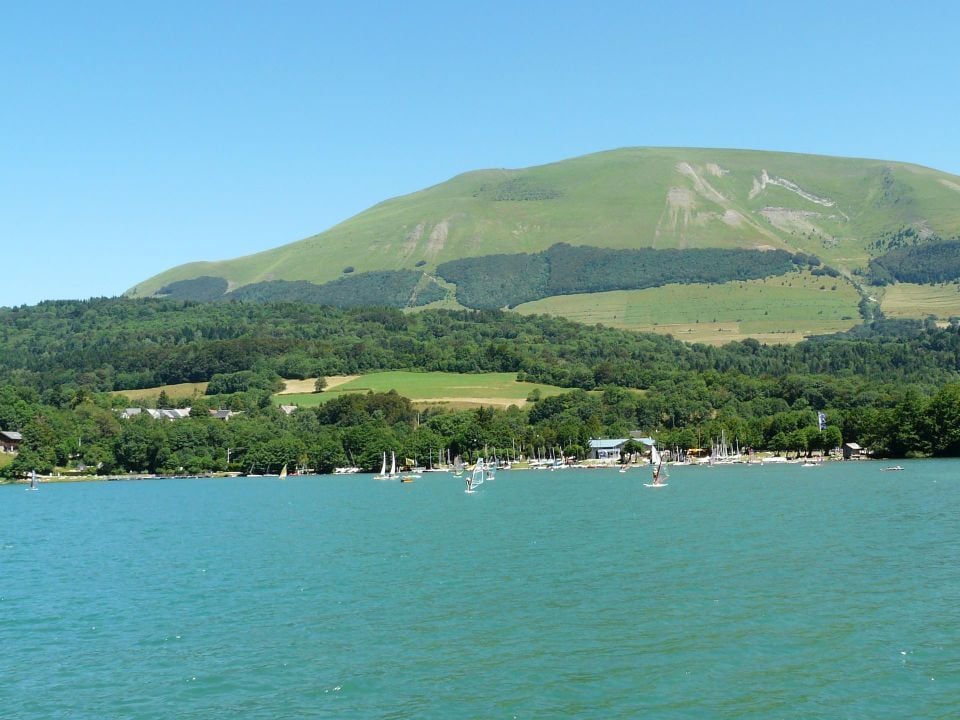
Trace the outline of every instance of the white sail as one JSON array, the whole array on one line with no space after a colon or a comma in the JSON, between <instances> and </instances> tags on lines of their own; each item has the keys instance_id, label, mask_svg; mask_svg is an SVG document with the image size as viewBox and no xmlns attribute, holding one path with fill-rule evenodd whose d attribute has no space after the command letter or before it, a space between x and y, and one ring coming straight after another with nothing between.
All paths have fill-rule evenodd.
<instances>
[{"instance_id":1,"label":"white sail","mask_svg":"<svg viewBox=\"0 0 960 720\"><path fill-rule=\"evenodd\" d=\"M395 476L397 472L396 467L396 461L395 452L391 452L391 462L390 475Z\"/></svg>"},{"instance_id":2,"label":"white sail","mask_svg":"<svg viewBox=\"0 0 960 720\"><path fill-rule=\"evenodd\" d=\"M651 463L654 467L652 475L653 485L663 485L666 477L668 476L665 469L664 469L662 456L660 454L655 445L651 447Z\"/></svg>"},{"instance_id":3,"label":"white sail","mask_svg":"<svg viewBox=\"0 0 960 720\"><path fill-rule=\"evenodd\" d=\"M476 486L482 484L484 480L486 467L482 458L478 458L473 469L471 477L471 486Z\"/></svg>"},{"instance_id":4,"label":"white sail","mask_svg":"<svg viewBox=\"0 0 960 720\"><path fill-rule=\"evenodd\" d=\"M380 472L374 476L374 479L382 480L388 478L387 471L387 467L386 452L384 451L382 456L382 460Z\"/></svg>"}]
</instances>

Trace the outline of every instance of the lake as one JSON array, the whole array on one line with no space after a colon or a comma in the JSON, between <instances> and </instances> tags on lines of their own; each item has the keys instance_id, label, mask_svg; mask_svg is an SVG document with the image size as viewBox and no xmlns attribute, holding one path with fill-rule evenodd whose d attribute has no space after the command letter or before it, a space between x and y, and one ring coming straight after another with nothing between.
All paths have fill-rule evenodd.
<instances>
[{"instance_id":1,"label":"lake","mask_svg":"<svg viewBox=\"0 0 960 720\"><path fill-rule=\"evenodd\" d=\"M780 466L674 467L667 488L648 489L649 470L504 471L471 495L450 475L428 474L412 484L372 480L370 475L43 484L36 493L17 485L0 488L0 716L12 718L720 718L953 718L960 706L960 461L909 461L902 472L883 472L881 462L835 463L820 467Z\"/></svg>"}]
</instances>

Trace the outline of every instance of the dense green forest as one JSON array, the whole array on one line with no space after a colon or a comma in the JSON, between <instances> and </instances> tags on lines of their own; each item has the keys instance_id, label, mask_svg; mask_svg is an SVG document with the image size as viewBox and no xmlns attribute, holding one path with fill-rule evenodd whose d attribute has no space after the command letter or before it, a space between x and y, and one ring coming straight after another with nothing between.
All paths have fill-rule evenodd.
<instances>
[{"instance_id":1,"label":"dense green forest","mask_svg":"<svg viewBox=\"0 0 960 720\"><path fill-rule=\"evenodd\" d=\"M914 236L906 232L896 236L891 249L882 255L870 260L868 273L871 284L881 285L896 281L914 283L931 283L950 282L960 278L960 239L931 241L920 244L905 244L901 238Z\"/></svg>"},{"instance_id":2,"label":"dense green forest","mask_svg":"<svg viewBox=\"0 0 960 720\"><path fill-rule=\"evenodd\" d=\"M959 378L960 337L954 327L942 330L915 322L879 322L846 335L828 336L789 346L768 346L749 340L719 347L685 344L670 337L582 325L559 318L494 311L429 311L408 314L389 308L340 309L306 304L206 303L115 298L84 301L54 301L28 307L0 309L0 382L31 387L42 393L65 393L77 388L95 392L151 387L164 384L210 380L215 374L263 368L287 379L393 369L468 372L519 372L524 379L589 390L608 385L643 389L675 373L731 373L774 378L790 375L829 375L842 382L914 383L928 391Z\"/></svg>"},{"instance_id":3,"label":"dense green forest","mask_svg":"<svg viewBox=\"0 0 960 720\"><path fill-rule=\"evenodd\" d=\"M221 278L207 276L172 283L159 291L160 295L175 299L198 301L223 300L261 302L296 302L343 307L383 306L401 308L422 306L444 298L447 292L434 280L421 271L399 270L348 274L340 279L319 285L304 281L268 281L243 286L227 294L227 282Z\"/></svg>"},{"instance_id":4,"label":"dense green forest","mask_svg":"<svg viewBox=\"0 0 960 720\"><path fill-rule=\"evenodd\" d=\"M673 283L718 283L782 275L794 269L796 265L820 264L814 256L792 254L778 250L767 251L711 248L682 250L672 249L658 250L650 248L616 250L558 243L542 253L493 255L452 261L437 266L437 274L457 286L456 297L463 306L481 309L495 309L556 295L650 288Z\"/></svg>"},{"instance_id":5,"label":"dense green forest","mask_svg":"<svg viewBox=\"0 0 960 720\"><path fill-rule=\"evenodd\" d=\"M721 434L758 449L807 451L853 440L884 455L960 455L960 331L904 321L875 323L845 335L817 338L792 346L766 346L751 340L716 347L684 344L669 337L633 333L546 317L526 317L498 311L431 311L409 314L386 308L340 309L303 304L205 303L114 298L0 309L0 429L23 431L24 449L6 473L79 463L105 472L226 469L241 469L278 470L278 463L302 463L321 470L353 462L372 469L385 449L422 459L442 447L470 456L486 446L504 455L514 448L560 448L582 455L590 438L643 430L667 446L694 447ZM569 387L567 395L538 399L525 409L456 411L414 409L408 400L391 393L344 397L288 416L275 408L271 395L282 377L312 377L387 369L516 372L520 378ZM154 421L145 416L121 421L116 410L128 402L105 392L197 380L211 381L208 396L192 399L192 417L174 422ZM207 410L224 406L240 413L227 423L210 417ZM817 430L816 411L827 414L828 430Z\"/></svg>"}]
</instances>

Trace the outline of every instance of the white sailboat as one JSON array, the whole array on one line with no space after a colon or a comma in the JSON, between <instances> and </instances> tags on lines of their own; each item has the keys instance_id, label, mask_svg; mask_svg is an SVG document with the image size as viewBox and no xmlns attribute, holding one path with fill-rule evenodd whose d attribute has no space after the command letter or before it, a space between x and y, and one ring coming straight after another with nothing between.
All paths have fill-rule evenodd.
<instances>
[{"instance_id":1,"label":"white sailboat","mask_svg":"<svg viewBox=\"0 0 960 720\"><path fill-rule=\"evenodd\" d=\"M663 463L662 457L654 444L651 448L651 464L653 468L652 478L653 482L649 484L645 484L645 487L662 487L668 485L665 481L668 476Z\"/></svg>"},{"instance_id":2,"label":"white sailboat","mask_svg":"<svg viewBox=\"0 0 960 720\"><path fill-rule=\"evenodd\" d=\"M286 463L285 463L282 468L279 474L279 479L283 480L287 478L288 472L288 468Z\"/></svg>"},{"instance_id":3,"label":"white sailboat","mask_svg":"<svg viewBox=\"0 0 960 720\"><path fill-rule=\"evenodd\" d=\"M37 475L35 469L31 473L31 480L30 485L28 489L34 491L38 490L38 480Z\"/></svg>"},{"instance_id":4,"label":"white sailboat","mask_svg":"<svg viewBox=\"0 0 960 720\"><path fill-rule=\"evenodd\" d=\"M373 478L378 480L389 479L389 476L387 475L386 454L387 453L383 452L382 463L380 472Z\"/></svg>"}]
</instances>

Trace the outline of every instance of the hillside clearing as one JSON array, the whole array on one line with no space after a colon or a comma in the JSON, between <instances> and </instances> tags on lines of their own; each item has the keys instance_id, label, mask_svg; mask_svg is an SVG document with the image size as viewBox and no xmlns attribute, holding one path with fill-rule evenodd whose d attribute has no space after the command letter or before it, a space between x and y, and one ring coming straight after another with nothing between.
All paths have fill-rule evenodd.
<instances>
[{"instance_id":1,"label":"hillside clearing","mask_svg":"<svg viewBox=\"0 0 960 720\"><path fill-rule=\"evenodd\" d=\"M674 285L638 291L618 291L585 295L558 296L520 305L515 310L526 315L542 313L560 316L587 324L601 323L611 327L672 335L679 340L719 345L732 341L753 338L766 343L786 344L795 343L810 335L833 333L849 329L859 322L857 304L860 298L850 284L838 278L817 277L804 272L788 276L716 285Z\"/></svg>"},{"instance_id":2,"label":"hillside clearing","mask_svg":"<svg viewBox=\"0 0 960 720\"><path fill-rule=\"evenodd\" d=\"M283 395L313 393L317 378L309 378L305 379L284 379L284 388L276 394ZM338 386L352 381L360 377L359 375L344 375L340 376L326 376L326 390L328 391Z\"/></svg>"},{"instance_id":3,"label":"hillside clearing","mask_svg":"<svg viewBox=\"0 0 960 720\"><path fill-rule=\"evenodd\" d=\"M904 283L899 283L885 287L881 302L881 310L887 316L897 318L922 318L932 315L941 320L945 320L953 316L960 316L960 284L952 283L933 285L923 285Z\"/></svg>"},{"instance_id":4,"label":"hillside clearing","mask_svg":"<svg viewBox=\"0 0 960 720\"><path fill-rule=\"evenodd\" d=\"M458 407L526 405L528 395L537 390L544 396L559 394L569 389L536 383L518 382L515 373L464 374L460 373L391 371L374 373L360 376L340 376L344 381L321 393L285 394L274 396L277 403L315 406L345 394L394 391L419 405L447 405Z\"/></svg>"},{"instance_id":5,"label":"hillside clearing","mask_svg":"<svg viewBox=\"0 0 960 720\"><path fill-rule=\"evenodd\" d=\"M209 382L198 382L196 383L185 383L129 390L114 391L110 394L126 396L130 401L142 402L149 401L155 403L161 392L165 392L168 398L172 401L191 398L204 395Z\"/></svg>"}]
</instances>

